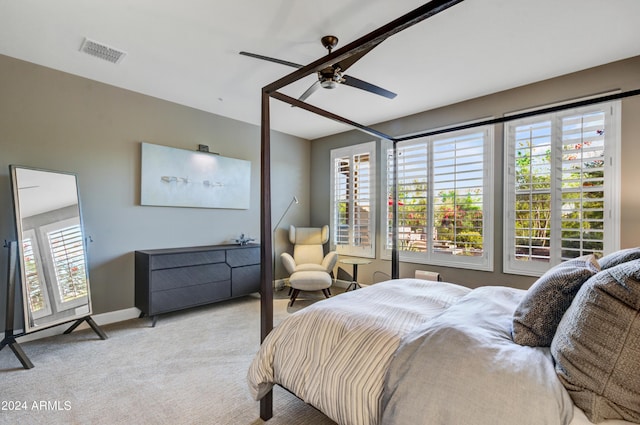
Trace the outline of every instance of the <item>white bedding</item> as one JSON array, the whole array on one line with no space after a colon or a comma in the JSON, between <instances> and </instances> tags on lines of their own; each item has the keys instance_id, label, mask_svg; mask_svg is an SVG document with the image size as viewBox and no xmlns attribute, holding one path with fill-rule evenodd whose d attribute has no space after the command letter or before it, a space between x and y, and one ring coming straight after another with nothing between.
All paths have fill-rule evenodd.
<instances>
[{"instance_id":1,"label":"white bedding","mask_svg":"<svg viewBox=\"0 0 640 425\"><path fill-rule=\"evenodd\" d=\"M495 286L487 286L475 289L441 314L405 337L389 366L384 389L382 405L383 414L382 423L386 425L400 425L424 423L431 425L485 425L508 424L531 425L568 425L573 415L573 403L568 393L556 375L553 361L548 347L531 347L514 344L511 335L513 313L525 292L517 289Z\"/></svg>"},{"instance_id":2,"label":"white bedding","mask_svg":"<svg viewBox=\"0 0 640 425\"><path fill-rule=\"evenodd\" d=\"M280 384L342 425L378 424L381 415L380 406L384 377L390 360L404 335L455 303L460 298L471 290L457 285L411 279L401 279L378 284L343 294L317 303L294 314L272 331L262 345L248 372L249 387L254 398L259 399L271 389L274 383Z\"/></svg>"},{"instance_id":3,"label":"white bedding","mask_svg":"<svg viewBox=\"0 0 640 425\"><path fill-rule=\"evenodd\" d=\"M393 423L391 412L382 410L388 406L388 399L383 403L383 394L394 359L402 351L401 344L422 328L428 329L433 318L440 317L432 323L442 322L441 313L446 317L448 308L462 300L476 298L475 304L482 310L482 300L475 297L470 289L454 284L413 279L400 279L380 283L318 302L290 316L268 335L251 365L247 375L251 394L258 401L276 384L281 385L321 411L340 425L371 425ZM562 395L558 398L559 412L555 421L552 411L546 423L556 425L593 425L583 413ZM420 392L426 397L440 397L445 385L441 382L430 387L426 386ZM553 393L564 394L564 390L548 380L557 378L545 372L546 387L554 388ZM428 424L433 417L432 412L423 412L418 422ZM506 289L513 301L526 291ZM600 423L604 425L634 425L624 421L611 420ZM446 421L433 423L452 425L463 424L451 417ZM412 409L417 404L422 404L418 398L401 409ZM492 297L490 286L478 291ZM466 403L456 403L452 412L459 408L464 409ZM533 422L524 420L508 424L519 425ZM462 366L450 366L449 370L463 370ZM415 368L409 375L417 375L421 368ZM447 402L442 401L433 409L438 410ZM503 400L511 400L508 395L501 394ZM519 397L526 400L526 389ZM520 415L511 408L512 417ZM406 421L399 420L394 423L405 425ZM445 381L454 382L450 375ZM547 401L547 407L555 403Z\"/></svg>"}]
</instances>

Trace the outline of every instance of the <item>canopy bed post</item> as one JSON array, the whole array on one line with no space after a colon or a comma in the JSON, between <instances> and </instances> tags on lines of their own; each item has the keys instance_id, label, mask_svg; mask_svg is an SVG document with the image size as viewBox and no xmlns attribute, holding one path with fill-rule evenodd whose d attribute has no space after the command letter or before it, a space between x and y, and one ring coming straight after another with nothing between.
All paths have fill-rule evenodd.
<instances>
[{"instance_id":1,"label":"canopy bed post","mask_svg":"<svg viewBox=\"0 0 640 425\"><path fill-rule=\"evenodd\" d=\"M273 328L273 258L271 226L270 158L270 125L269 102L271 97L339 122L349 125L362 131L392 141L394 145L394 164L395 160L395 139L383 133L277 92L280 89L329 65L375 47L389 37L404 30L465 0L432 0L395 20L377 29L347 45L309 64L262 88L261 134L261 302L261 341L263 341ZM393 206L392 256L392 277L398 278L399 261L397 249L397 206ZM260 416L264 421L272 418L272 392L270 391L260 400ZM394 204L396 191L394 177Z\"/></svg>"},{"instance_id":2,"label":"canopy bed post","mask_svg":"<svg viewBox=\"0 0 640 425\"><path fill-rule=\"evenodd\" d=\"M399 279L399 263L398 240L398 204L397 189L398 165L397 142L393 139L392 159L393 165L392 188L392 236L391 234L392 242L391 267L391 275L392 279Z\"/></svg>"},{"instance_id":3,"label":"canopy bed post","mask_svg":"<svg viewBox=\"0 0 640 425\"><path fill-rule=\"evenodd\" d=\"M261 298L261 343L273 328L273 279L272 259L273 255L272 248L271 215L270 168L270 115L269 104L270 98L267 92L263 90L262 94L261 123L261 230L261 248L260 252L261 260L261 286L260 290ZM269 419L273 416L272 390L260 400L260 416L264 421Z\"/></svg>"}]
</instances>

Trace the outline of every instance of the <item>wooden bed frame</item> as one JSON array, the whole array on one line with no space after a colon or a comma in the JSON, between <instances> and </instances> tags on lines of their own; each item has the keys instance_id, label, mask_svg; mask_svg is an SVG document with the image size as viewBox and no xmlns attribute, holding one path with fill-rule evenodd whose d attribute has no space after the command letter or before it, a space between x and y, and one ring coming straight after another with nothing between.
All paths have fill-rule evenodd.
<instances>
[{"instance_id":1,"label":"wooden bed frame","mask_svg":"<svg viewBox=\"0 0 640 425\"><path fill-rule=\"evenodd\" d=\"M260 228L261 254L261 343L273 328L273 261L271 224L270 121L270 99L273 98L332 120L340 122L361 131L392 142L394 170L393 182L397 180L397 142L491 124L498 124L517 119L551 112L640 95L640 89L590 99L529 112L502 117L436 131L425 132L405 137L394 137L281 93L278 90L326 67L378 45L388 38L465 0L432 0L395 20L377 29L349 44L305 66L262 88L261 97L261 221ZM391 279L399 279L399 254L397 248L397 204L392 202L392 240ZM273 417L273 395L270 391L260 402L260 416L264 421ZM396 193L394 184L391 196L395 199Z\"/></svg>"},{"instance_id":2,"label":"wooden bed frame","mask_svg":"<svg viewBox=\"0 0 640 425\"><path fill-rule=\"evenodd\" d=\"M464 0L434 0L426 4L322 58L315 61L264 87L261 96L261 220L260 231L261 253L261 343L273 328L273 282L271 217L270 140L270 112L269 103L271 97L330 119L341 122L381 138L393 141L394 138L375 130L278 92L278 90L298 80L366 49L374 47L389 37L459 3ZM397 227L397 207L394 202L393 213L392 278L397 278L399 263L395 231ZM264 421L273 417L273 393L269 392L260 402L260 416ZM397 160L394 142L393 147L395 161Z\"/></svg>"}]
</instances>

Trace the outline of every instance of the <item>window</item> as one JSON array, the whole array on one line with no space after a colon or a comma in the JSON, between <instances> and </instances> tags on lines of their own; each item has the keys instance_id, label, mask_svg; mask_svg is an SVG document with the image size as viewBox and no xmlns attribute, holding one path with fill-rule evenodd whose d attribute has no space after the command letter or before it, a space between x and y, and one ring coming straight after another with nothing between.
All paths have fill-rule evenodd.
<instances>
[{"instance_id":1,"label":"window","mask_svg":"<svg viewBox=\"0 0 640 425\"><path fill-rule=\"evenodd\" d=\"M505 185L505 248L504 273L540 275L550 267L565 260L592 253L608 253L618 248L618 214L616 204L619 175L615 170L614 163L619 146L619 124L618 101L512 121L505 125L506 154Z\"/></svg>"},{"instance_id":2,"label":"window","mask_svg":"<svg viewBox=\"0 0 640 425\"><path fill-rule=\"evenodd\" d=\"M48 238L51 250L51 254L59 293L58 295L61 302L68 302L80 298L86 297L87 293L87 287L84 249L81 229L79 225L74 225L69 227L64 228L48 233Z\"/></svg>"},{"instance_id":3,"label":"window","mask_svg":"<svg viewBox=\"0 0 640 425\"><path fill-rule=\"evenodd\" d=\"M375 211L374 207L375 149L375 141L363 144L339 149L331 150L331 224L332 243L339 254L375 258Z\"/></svg>"},{"instance_id":4,"label":"window","mask_svg":"<svg viewBox=\"0 0 640 425\"><path fill-rule=\"evenodd\" d=\"M23 230L23 248L25 275L25 279L28 290L28 296L31 313L35 319L51 314L51 308L49 302L49 297L44 284L43 275L41 268L40 262L34 260L38 255L39 257L37 240L33 229Z\"/></svg>"},{"instance_id":5,"label":"window","mask_svg":"<svg viewBox=\"0 0 640 425\"><path fill-rule=\"evenodd\" d=\"M492 270L492 235L488 228L491 222L492 190L492 127L487 126L473 129L448 133L397 143L398 164L397 183L398 247L400 259L407 262L442 265L483 270ZM387 193L385 207L387 218L383 224L386 236L385 257L391 257L393 207L392 203L393 149L387 149Z\"/></svg>"},{"instance_id":6,"label":"window","mask_svg":"<svg viewBox=\"0 0 640 425\"><path fill-rule=\"evenodd\" d=\"M41 250L46 258L45 262L47 273L54 289L52 295L57 311L67 310L85 304L88 293L86 259L84 252L84 243L79 219L68 219L42 226L40 229L41 239L46 246Z\"/></svg>"}]
</instances>

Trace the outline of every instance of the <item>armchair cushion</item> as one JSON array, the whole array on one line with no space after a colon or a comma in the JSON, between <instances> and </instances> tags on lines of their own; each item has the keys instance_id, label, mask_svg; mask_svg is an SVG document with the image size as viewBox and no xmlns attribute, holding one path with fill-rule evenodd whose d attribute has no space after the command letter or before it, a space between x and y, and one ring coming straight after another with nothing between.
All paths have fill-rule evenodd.
<instances>
[{"instance_id":1,"label":"armchair cushion","mask_svg":"<svg viewBox=\"0 0 640 425\"><path fill-rule=\"evenodd\" d=\"M324 258L324 253L322 244L314 245L310 245L296 244L294 247L294 252L293 256L297 264L305 264L310 263L317 264L321 264Z\"/></svg>"},{"instance_id":2,"label":"armchair cushion","mask_svg":"<svg viewBox=\"0 0 640 425\"><path fill-rule=\"evenodd\" d=\"M289 240L294 246L293 255L286 253L281 253L281 259L285 268L290 275L296 272L303 271L321 271L331 274L337 262L338 257L336 252L332 251L325 255L323 246L329 239L329 227L326 225L319 228L290 226L289 235Z\"/></svg>"}]
</instances>

